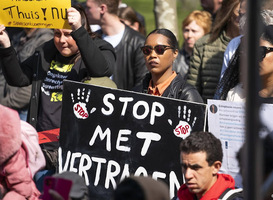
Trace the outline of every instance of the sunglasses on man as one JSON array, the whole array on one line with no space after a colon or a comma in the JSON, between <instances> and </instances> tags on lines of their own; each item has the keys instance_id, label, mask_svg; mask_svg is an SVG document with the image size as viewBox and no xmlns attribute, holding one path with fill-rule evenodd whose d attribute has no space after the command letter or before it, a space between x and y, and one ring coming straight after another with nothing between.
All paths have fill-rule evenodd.
<instances>
[{"instance_id":1,"label":"sunglasses on man","mask_svg":"<svg viewBox=\"0 0 273 200\"><path fill-rule=\"evenodd\" d=\"M265 59L266 54L273 51L273 48L264 46L260 46L259 49L259 57L260 61L259 59L260 62L263 61L264 57Z\"/></svg>"},{"instance_id":2,"label":"sunglasses on man","mask_svg":"<svg viewBox=\"0 0 273 200\"><path fill-rule=\"evenodd\" d=\"M143 53L143 54L147 56L151 54L153 50L159 55L163 55L166 50L170 49L174 49L173 47L165 45L157 45L153 47L148 45L141 47L141 49Z\"/></svg>"}]
</instances>

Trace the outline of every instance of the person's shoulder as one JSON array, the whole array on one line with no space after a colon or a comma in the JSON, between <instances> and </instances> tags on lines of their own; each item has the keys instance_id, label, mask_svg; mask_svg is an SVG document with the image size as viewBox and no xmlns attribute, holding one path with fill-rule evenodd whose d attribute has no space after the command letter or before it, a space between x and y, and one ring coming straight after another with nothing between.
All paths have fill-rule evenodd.
<instances>
[{"instance_id":1,"label":"person's shoulder","mask_svg":"<svg viewBox=\"0 0 273 200\"><path fill-rule=\"evenodd\" d=\"M196 88L192 85L188 83L187 84L186 77L184 77L180 74L178 73L173 82L176 82L173 85L173 87L178 87L177 89L179 90L176 90L182 93L179 95L179 99L188 101L192 101L200 103L203 103L203 101L199 93Z\"/></svg>"},{"instance_id":2,"label":"person's shoulder","mask_svg":"<svg viewBox=\"0 0 273 200\"><path fill-rule=\"evenodd\" d=\"M45 42L36 48L37 51L41 51L41 50L45 51L49 51L55 49L56 49L54 42L54 39L53 38Z\"/></svg>"},{"instance_id":3,"label":"person's shoulder","mask_svg":"<svg viewBox=\"0 0 273 200\"><path fill-rule=\"evenodd\" d=\"M240 43L241 41L241 37L242 39L243 35L238 35L240 36L235 37L232 39L231 39L230 43Z\"/></svg>"},{"instance_id":4,"label":"person's shoulder","mask_svg":"<svg viewBox=\"0 0 273 200\"><path fill-rule=\"evenodd\" d=\"M84 83L94 85L110 88L117 89L117 86L114 81L109 78L110 77L104 76L102 77L86 77L83 81Z\"/></svg>"},{"instance_id":5,"label":"person's shoulder","mask_svg":"<svg viewBox=\"0 0 273 200\"><path fill-rule=\"evenodd\" d=\"M147 73L146 73L142 81L142 83L137 85L132 88L132 91L137 92L143 93L147 93L148 87L149 87L149 83L151 79L151 73L149 72Z\"/></svg>"},{"instance_id":6,"label":"person's shoulder","mask_svg":"<svg viewBox=\"0 0 273 200\"><path fill-rule=\"evenodd\" d=\"M99 37L95 37L93 40L96 45L100 48L113 50L114 52L114 49L112 45L108 42L107 41L102 39Z\"/></svg>"},{"instance_id":7,"label":"person's shoulder","mask_svg":"<svg viewBox=\"0 0 273 200\"><path fill-rule=\"evenodd\" d=\"M125 28L124 35L128 35L128 36L133 38L131 39L136 38L137 38L137 39L145 41L145 36L140 33L137 31L133 29L126 25L125 24Z\"/></svg>"},{"instance_id":8,"label":"person's shoulder","mask_svg":"<svg viewBox=\"0 0 273 200\"><path fill-rule=\"evenodd\" d=\"M241 188L237 188L231 189L233 188L227 188L221 195L219 198L219 200L241 200L245 199L243 197L243 189Z\"/></svg>"},{"instance_id":9,"label":"person's shoulder","mask_svg":"<svg viewBox=\"0 0 273 200\"><path fill-rule=\"evenodd\" d=\"M38 29L29 39L28 43L25 45L33 46L31 47L36 48L48 41L51 41L49 40L53 39L54 34L52 29L40 28L42 29Z\"/></svg>"},{"instance_id":10,"label":"person's shoulder","mask_svg":"<svg viewBox=\"0 0 273 200\"><path fill-rule=\"evenodd\" d=\"M184 86L183 91L184 95L188 96L186 97L188 98L184 100L195 102L198 103L204 103L204 102L200 94L194 86L186 82Z\"/></svg>"},{"instance_id":11,"label":"person's shoulder","mask_svg":"<svg viewBox=\"0 0 273 200\"><path fill-rule=\"evenodd\" d=\"M209 42L210 34L207 34L205 35L196 41L194 45L194 49L193 53L194 51L193 55L193 57L195 53L198 52L202 52L202 51Z\"/></svg>"},{"instance_id":12,"label":"person's shoulder","mask_svg":"<svg viewBox=\"0 0 273 200\"><path fill-rule=\"evenodd\" d=\"M237 49L237 48L241 42L242 35L238 36L232 39L231 40L228 44L227 49L230 48L232 48Z\"/></svg>"},{"instance_id":13,"label":"person's shoulder","mask_svg":"<svg viewBox=\"0 0 273 200\"><path fill-rule=\"evenodd\" d=\"M43 43L39 46L36 49L35 47L35 51L34 54L30 57L35 57L39 55L41 55L49 62L51 62L51 60L56 54L58 50L57 49L54 43L54 39L53 38Z\"/></svg>"},{"instance_id":14,"label":"person's shoulder","mask_svg":"<svg viewBox=\"0 0 273 200\"><path fill-rule=\"evenodd\" d=\"M198 47L203 46L208 43L208 42L210 35L211 34L207 34L205 35L196 41L195 46Z\"/></svg>"},{"instance_id":15,"label":"person's shoulder","mask_svg":"<svg viewBox=\"0 0 273 200\"><path fill-rule=\"evenodd\" d=\"M177 193L177 199L174 200L185 199L194 199L194 195L190 192L186 184L183 184L179 189Z\"/></svg>"}]
</instances>

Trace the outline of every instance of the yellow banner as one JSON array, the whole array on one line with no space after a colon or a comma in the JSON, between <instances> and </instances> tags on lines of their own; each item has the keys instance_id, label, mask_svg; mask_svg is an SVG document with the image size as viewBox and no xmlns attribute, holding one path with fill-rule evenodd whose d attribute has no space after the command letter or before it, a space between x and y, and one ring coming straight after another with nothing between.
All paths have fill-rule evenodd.
<instances>
[{"instance_id":1,"label":"yellow banner","mask_svg":"<svg viewBox=\"0 0 273 200\"><path fill-rule=\"evenodd\" d=\"M0 24L4 24L5 26L16 27L39 28L48 28L67 29L71 29L67 21L67 9L71 7L71 0L1 0L0 5Z\"/></svg>"}]
</instances>

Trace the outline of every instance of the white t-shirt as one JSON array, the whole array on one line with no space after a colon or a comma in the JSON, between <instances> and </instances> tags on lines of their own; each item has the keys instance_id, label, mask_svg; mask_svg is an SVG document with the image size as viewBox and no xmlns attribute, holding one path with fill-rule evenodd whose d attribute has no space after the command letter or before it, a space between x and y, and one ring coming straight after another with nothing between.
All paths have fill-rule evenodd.
<instances>
[{"instance_id":1,"label":"white t-shirt","mask_svg":"<svg viewBox=\"0 0 273 200\"><path fill-rule=\"evenodd\" d=\"M103 39L108 42L115 48L120 42L123 36L125 29L125 27L121 32L115 35L109 36L104 34L102 35L102 39Z\"/></svg>"},{"instance_id":2,"label":"white t-shirt","mask_svg":"<svg viewBox=\"0 0 273 200\"><path fill-rule=\"evenodd\" d=\"M228 101L241 102L245 102L244 90L242 84L240 83L238 84L234 87L235 88L230 89L227 95L227 96L226 100Z\"/></svg>"}]
</instances>

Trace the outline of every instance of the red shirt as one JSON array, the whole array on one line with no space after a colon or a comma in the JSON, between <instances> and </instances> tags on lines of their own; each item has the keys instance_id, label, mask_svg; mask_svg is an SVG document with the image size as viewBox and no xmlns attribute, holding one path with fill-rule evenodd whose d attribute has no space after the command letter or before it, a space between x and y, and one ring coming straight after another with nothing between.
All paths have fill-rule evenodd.
<instances>
[{"instance_id":1,"label":"red shirt","mask_svg":"<svg viewBox=\"0 0 273 200\"><path fill-rule=\"evenodd\" d=\"M233 178L230 175L226 174L218 174L217 180L211 188L204 194L200 200L218 200L218 199L221 195L227 188L231 188L234 189L235 187L235 182ZM183 184L178 191L178 196L179 200L194 200L195 198L195 194L191 193L188 189L186 185L187 184Z\"/></svg>"}]
</instances>

